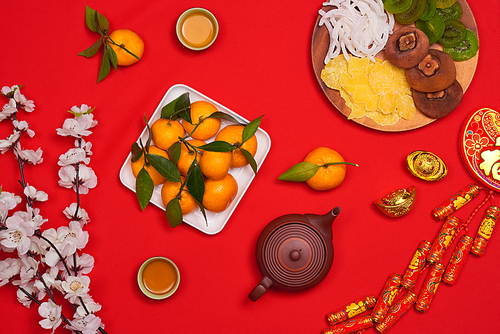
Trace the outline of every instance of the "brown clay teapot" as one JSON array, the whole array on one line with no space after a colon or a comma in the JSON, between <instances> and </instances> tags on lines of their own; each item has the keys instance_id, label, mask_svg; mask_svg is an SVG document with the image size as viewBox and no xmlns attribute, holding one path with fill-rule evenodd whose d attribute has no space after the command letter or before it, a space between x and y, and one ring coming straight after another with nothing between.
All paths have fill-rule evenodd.
<instances>
[{"instance_id":1,"label":"brown clay teapot","mask_svg":"<svg viewBox=\"0 0 500 334\"><path fill-rule=\"evenodd\" d=\"M291 214L280 216L269 223L262 231L257 241L256 254L258 266L263 276L262 280L251 292L248 296L250 300L255 301L263 295L269 287L274 286L280 289L295 291L308 289L317 285L326 277L332 265L334 252L332 226L335 219L340 213L340 208L336 207L325 215L307 214L303 215L297 214Z\"/></svg>"}]
</instances>

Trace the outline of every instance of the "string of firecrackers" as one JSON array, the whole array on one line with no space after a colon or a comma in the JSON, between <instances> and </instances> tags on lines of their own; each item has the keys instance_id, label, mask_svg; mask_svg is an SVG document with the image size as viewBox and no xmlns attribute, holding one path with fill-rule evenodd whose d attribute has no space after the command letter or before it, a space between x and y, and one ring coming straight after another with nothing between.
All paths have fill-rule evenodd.
<instances>
[{"instance_id":1,"label":"string of firecrackers","mask_svg":"<svg viewBox=\"0 0 500 334\"><path fill-rule=\"evenodd\" d=\"M473 182L462 189L433 210L433 216L439 221L444 221L440 230L434 242L423 240L417 248L404 275L394 273L389 276L378 299L371 295L367 295L340 308L326 315L330 326L322 331L322 334L335 334L362 333L367 329L374 326L378 332L385 333L413 306L422 313L428 310L441 280L449 284L454 284L470 251L477 256L482 256L500 213L500 209L493 205L488 206L474 239L470 236L468 226L478 212L489 200L493 200L493 190L489 190L487 197L474 209L465 222L452 214L475 198L485 188L481 188ZM445 252L463 230L465 231L456 246L447 266L441 263L442 257ZM415 292L415 282L427 268L429 270L418 295ZM362 314L369 310L371 314Z\"/></svg>"},{"instance_id":2,"label":"string of firecrackers","mask_svg":"<svg viewBox=\"0 0 500 334\"><path fill-rule=\"evenodd\" d=\"M81 252L88 242L89 234L82 229L90 220L87 213L80 205L80 195L86 194L97 185L97 178L90 166L91 144L82 138L91 134L90 129L98 125L92 114L94 109L84 104L72 107L69 112L74 116L65 120L61 128L57 128L57 135L75 137L75 146L59 157L59 186L76 191L76 202L63 210L64 215L71 220L68 226L60 226L57 230L53 228L42 230L42 224L49 220L42 217L38 203L48 201L48 194L27 183L24 171L25 165L37 165L43 162L43 152L40 147L37 151L22 148L20 140L25 133L32 138L35 134L26 121L18 119L18 111L34 112L35 104L21 93L21 85L16 85L11 87L5 86L1 89L1 94L8 99L8 103L4 105L0 113L0 121L12 120L13 132L9 137L0 141L0 153L4 154L11 150L18 162L20 173L20 182L26 201L26 211L11 212L22 202L21 196L5 191L0 186L0 250L13 255L0 261L0 286L12 283L17 289L17 300L28 309L34 301L38 306L39 322L42 328L54 331L64 322L64 327L73 333L106 333L100 318L94 314L101 309L101 305L95 302L89 292L90 278L86 275L94 268L94 258L90 255ZM69 302L74 312L71 319L65 316L61 305L56 302L54 295L57 291Z\"/></svg>"}]
</instances>

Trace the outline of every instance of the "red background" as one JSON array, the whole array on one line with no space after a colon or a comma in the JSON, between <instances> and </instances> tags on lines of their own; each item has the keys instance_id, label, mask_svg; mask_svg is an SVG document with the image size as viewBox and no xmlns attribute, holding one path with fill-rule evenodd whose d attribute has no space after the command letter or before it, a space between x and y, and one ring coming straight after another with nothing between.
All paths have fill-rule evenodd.
<instances>
[{"instance_id":1,"label":"red background","mask_svg":"<svg viewBox=\"0 0 500 334\"><path fill-rule=\"evenodd\" d=\"M72 106L85 103L95 107L94 114L99 123L90 137L94 151L90 165L98 175L98 185L80 200L92 220L86 228L91 238L84 251L95 257L90 294L102 305L100 316L108 333L187 333L320 333L327 325L325 314L369 293L377 297L390 273L403 273L421 239L433 241L441 225L432 218L431 210L473 180L463 165L458 150L459 131L468 114L482 107L500 108L498 54L499 2L469 2L479 30L480 52L476 74L459 107L451 115L418 130L401 133L388 133L371 130L348 120L329 103L320 88L312 71L310 49L312 32L321 1L265 1L249 2L225 1L90 1L3 1L0 85L24 84L22 92L37 105L33 114L20 113L19 118L29 121L37 136L22 141L24 147L44 150L44 163L26 168L27 182L49 194L49 201L40 205L42 215L49 220L43 228L57 227L68 223L61 211L76 199L73 192L58 186L57 158L74 144L72 140L55 135ZM272 138L271 150L258 174L224 229L213 237L184 224L172 230L167 223L163 211L152 205L142 212L133 193L124 187L119 180L119 170L144 126L143 116L150 117L168 88L177 83L186 84L251 120L265 113L261 126ZM324 213L339 205L343 211L334 224L335 261L325 281L309 291L290 293L272 288L254 304L246 296L262 278L254 257L256 241L263 227L275 217L289 213ZM441 284L429 310L424 315L412 309L390 330L394 333L493 333L498 319L500 238L494 234L483 257L470 256L455 286ZM84 13L86 4L104 14L110 22L111 29L128 28L138 33L147 45L142 60L133 66L120 69L96 84L100 56L89 59L76 55L99 37L85 27ZM349 167L344 183L332 192L315 192L303 184L279 181L277 177L317 146L328 146L340 152L346 160L359 163L359 168ZM169 257L177 263L183 279L176 294L164 301L150 300L141 293L136 282L137 269L145 259L157 255ZM214 45L201 53L184 49L175 36L175 23L182 11L195 6L205 7L214 13L220 24L220 34ZM16 289L11 285L0 288L1 333L41 333L36 305L28 310L16 301ZM440 156L449 166L449 174L440 182L430 183L415 178L406 170L405 157L414 150L428 150ZM391 219L380 213L373 203L393 190L414 185L418 195L413 211L401 219ZM11 152L0 157L2 169L1 186L6 191L20 193L16 163ZM456 213L464 221L487 194L483 190L478 198ZM483 207L470 225L473 235L484 212ZM7 121L0 126L2 139L11 132ZM65 314L71 318L72 310L65 304Z\"/></svg>"}]
</instances>

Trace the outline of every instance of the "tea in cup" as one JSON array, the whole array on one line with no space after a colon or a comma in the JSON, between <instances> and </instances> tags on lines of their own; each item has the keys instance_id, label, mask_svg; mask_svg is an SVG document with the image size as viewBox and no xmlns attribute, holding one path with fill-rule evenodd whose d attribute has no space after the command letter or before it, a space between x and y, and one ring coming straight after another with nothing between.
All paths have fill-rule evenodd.
<instances>
[{"instance_id":1,"label":"tea in cup","mask_svg":"<svg viewBox=\"0 0 500 334\"><path fill-rule=\"evenodd\" d=\"M218 23L214 15L209 11L203 8L191 8L183 13L178 19L176 29L178 38L183 45L192 50L200 51L205 49L214 43L218 35L218 29L219 31Z\"/></svg>"},{"instance_id":2,"label":"tea in cup","mask_svg":"<svg viewBox=\"0 0 500 334\"><path fill-rule=\"evenodd\" d=\"M152 257L145 261L141 266L138 273L138 283L141 290L145 295L153 299L164 299L170 297L178 288L180 281L180 274L177 267L173 261L165 257Z\"/></svg>"}]
</instances>

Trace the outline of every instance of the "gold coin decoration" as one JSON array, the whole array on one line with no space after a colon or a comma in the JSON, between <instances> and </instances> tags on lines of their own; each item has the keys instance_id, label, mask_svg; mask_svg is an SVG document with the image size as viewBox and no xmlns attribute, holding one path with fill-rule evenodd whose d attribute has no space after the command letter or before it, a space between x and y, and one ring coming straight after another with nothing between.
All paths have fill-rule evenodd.
<instances>
[{"instance_id":1,"label":"gold coin decoration","mask_svg":"<svg viewBox=\"0 0 500 334\"><path fill-rule=\"evenodd\" d=\"M415 176L426 181L437 181L443 178L447 175L448 170L446 165L443 160L436 155L430 152L417 150L413 152L408 155L406 160L407 166L410 172Z\"/></svg>"},{"instance_id":2,"label":"gold coin decoration","mask_svg":"<svg viewBox=\"0 0 500 334\"><path fill-rule=\"evenodd\" d=\"M386 215L392 218L396 218L405 215L410 212L413 207L415 200L415 187L411 185L411 187L400 189L395 190L389 194L375 202L378 208Z\"/></svg>"}]
</instances>

